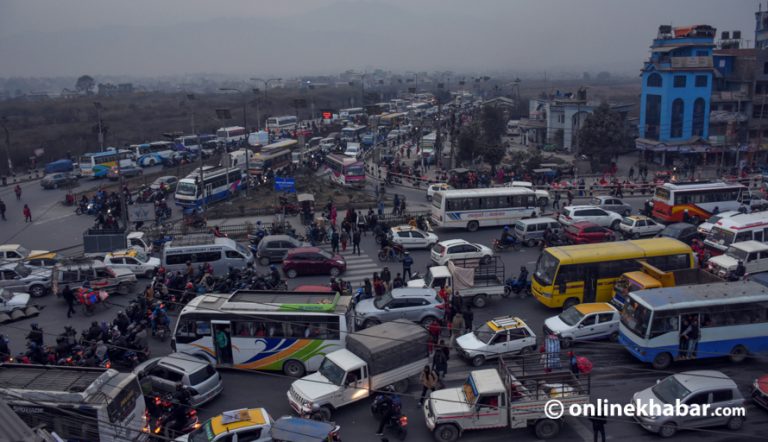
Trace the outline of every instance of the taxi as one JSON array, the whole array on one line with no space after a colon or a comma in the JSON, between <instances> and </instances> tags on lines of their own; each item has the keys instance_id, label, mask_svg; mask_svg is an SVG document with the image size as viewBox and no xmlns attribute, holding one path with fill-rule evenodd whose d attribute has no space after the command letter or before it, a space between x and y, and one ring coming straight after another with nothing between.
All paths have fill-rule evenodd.
<instances>
[{"instance_id":1,"label":"taxi","mask_svg":"<svg viewBox=\"0 0 768 442\"><path fill-rule=\"evenodd\" d=\"M511 354L530 353L536 350L536 335L522 319L512 316L505 316L492 319L472 332L466 334L456 339L456 348L460 356L476 367L481 365L488 359L502 357Z\"/></svg>"},{"instance_id":2,"label":"taxi","mask_svg":"<svg viewBox=\"0 0 768 442\"><path fill-rule=\"evenodd\" d=\"M265 408L252 408L227 411L206 421L197 429L174 440L179 441L187 441L230 442L237 441L264 442L273 441L270 434L274 421Z\"/></svg>"},{"instance_id":3,"label":"taxi","mask_svg":"<svg viewBox=\"0 0 768 442\"><path fill-rule=\"evenodd\" d=\"M128 249L111 252L106 254L103 260L104 264L113 268L120 268L129 270L138 276L143 276L147 278L152 278L156 269L161 263L159 258L152 257L148 256L145 252L136 248L130 248Z\"/></svg>"},{"instance_id":4,"label":"taxi","mask_svg":"<svg viewBox=\"0 0 768 442\"><path fill-rule=\"evenodd\" d=\"M400 225L389 229L388 236L392 243L399 245L406 249L431 249L439 240L438 236L433 233L425 231L409 225Z\"/></svg>"},{"instance_id":5,"label":"taxi","mask_svg":"<svg viewBox=\"0 0 768 442\"><path fill-rule=\"evenodd\" d=\"M608 339L614 342L618 340L620 315L617 309L609 303L586 303L573 306L565 310L559 315L548 318L544 325L544 331L547 335L553 334L561 340L561 347L568 348L575 342L590 340Z\"/></svg>"},{"instance_id":6,"label":"taxi","mask_svg":"<svg viewBox=\"0 0 768 442\"><path fill-rule=\"evenodd\" d=\"M624 216L618 226L620 231L626 239L637 239L643 237L653 237L664 229L665 226L650 218L642 215L636 215L632 216Z\"/></svg>"},{"instance_id":7,"label":"taxi","mask_svg":"<svg viewBox=\"0 0 768 442\"><path fill-rule=\"evenodd\" d=\"M41 253L37 253L31 254L24 259L24 264L29 266L41 268L52 268L60 261L62 257L58 253L54 252L45 252Z\"/></svg>"}]
</instances>

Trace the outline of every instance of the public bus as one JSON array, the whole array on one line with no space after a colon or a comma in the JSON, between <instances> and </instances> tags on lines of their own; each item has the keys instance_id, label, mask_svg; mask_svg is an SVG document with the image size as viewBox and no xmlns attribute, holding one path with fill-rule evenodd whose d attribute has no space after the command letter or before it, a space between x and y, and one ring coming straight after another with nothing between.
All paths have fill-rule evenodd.
<instances>
[{"instance_id":1,"label":"public bus","mask_svg":"<svg viewBox=\"0 0 768 442\"><path fill-rule=\"evenodd\" d=\"M651 364L656 369L665 369L677 360L691 360L729 356L733 362L741 362L749 355L765 355L768 351L768 287L753 281L736 281L719 283L661 288L631 292L621 315L619 341L636 359ZM698 339L687 339L689 327L698 328Z\"/></svg>"},{"instance_id":2,"label":"public bus","mask_svg":"<svg viewBox=\"0 0 768 442\"><path fill-rule=\"evenodd\" d=\"M145 432L145 403L137 375L130 373L121 373L113 369L32 365L24 364L1 364L0 369L0 393L4 402L31 428L41 426L50 432L55 432L61 440L75 440L100 442L125 441L147 441L149 434Z\"/></svg>"},{"instance_id":3,"label":"public bus","mask_svg":"<svg viewBox=\"0 0 768 442\"><path fill-rule=\"evenodd\" d=\"M201 146L205 146L208 142L217 140L217 137L215 135L205 134L199 135L188 135L176 138L174 141L178 147L182 147L186 151L194 153L199 153L201 149Z\"/></svg>"},{"instance_id":4,"label":"public bus","mask_svg":"<svg viewBox=\"0 0 768 442\"><path fill-rule=\"evenodd\" d=\"M709 182L705 183L664 183L656 188L652 199L653 205L652 216L659 221L666 223L682 222L684 218L685 209L693 222L703 221L711 217L715 208L722 212L738 209L743 202L749 209L750 205L751 194L745 186L738 183Z\"/></svg>"},{"instance_id":5,"label":"public bus","mask_svg":"<svg viewBox=\"0 0 768 442\"><path fill-rule=\"evenodd\" d=\"M527 217L536 217L540 210L536 205L536 194L530 188L508 188L450 189L437 192L433 196L432 201L431 218L434 226L452 228L465 228L472 232L483 226L495 226L512 225L516 220Z\"/></svg>"},{"instance_id":6,"label":"public bus","mask_svg":"<svg viewBox=\"0 0 768 442\"><path fill-rule=\"evenodd\" d=\"M271 117L266 120L266 131L271 132L292 131L296 129L298 121L297 116L285 116Z\"/></svg>"},{"instance_id":7,"label":"public bus","mask_svg":"<svg viewBox=\"0 0 768 442\"><path fill-rule=\"evenodd\" d=\"M284 138L285 139L280 139L273 143L266 145L262 147L262 151L282 149L291 150L298 148L298 142L296 139Z\"/></svg>"},{"instance_id":8,"label":"public bus","mask_svg":"<svg viewBox=\"0 0 768 442\"><path fill-rule=\"evenodd\" d=\"M346 187L364 187L366 178L365 171L365 166L363 162L355 158L340 154L331 154L326 156L325 163L330 172L329 176L331 183Z\"/></svg>"},{"instance_id":9,"label":"public bus","mask_svg":"<svg viewBox=\"0 0 768 442\"><path fill-rule=\"evenodd\" d=\"M392 113L386 114L381 116L379 120L379 126L382 126L392 128L396 127L405 122L405 121L408 116L408 112L398 112L396 113Z\"/></svg>"},{"instance_id":10,"label":"public bus","mask_svg":"<svg viewBox=\"0 0 768 442\"><path fill-rule=\"evenodd\" d=\"M343 109L339 110L339 118L344 121L350 120L356 118L356 117L365 115L365 109L360 107L356 108L351 108Z\"/></svg>"},{"instance_id":11,"label":"public bus","mask_svg":"<svg viewBox=\"0 0 768 442\"><path fill-rule=\"evenodd\" d=\"M537 300L548 307L566 309L579 303L608 302L613 298L615 282L625 273L642 270L642 266L638 260L642 260L663 271L696 268L696 261L693 251L688 245L671 238L653 238L647 239L556 247L547 247L539 257L532 278L531 291Z\"/></svg>"},{"instance_id":12,"label":"public bus","mask_svg":"<svg viewBox=\"0 0 768 442\"><path fill-rule=\"evenodd\" d=\"M134 156L132 152L128 150L122 149L118 151L114 149L110 149L103 152L86 153L81 155L79 161L80 173L83 177L98 178L106 177L109 170L117 166L119 157L120 166L130 166L134 165Z\"/></svg>"},{"instance_id":13,"label":"public bus","mask_svg":"<svg viewBox=\"0 0 768 442\"><path fill-rule=\"evenodd\" d=\"M174 197L176 204L185 207L198 207L227 199L232 195L237 194L245 185L242 168L226 168L214 166L203 166L202 186L200 182L200 170L197 169L183 179L179 180Z\"/></svg>"},{"instance_id":14,"label":"public bus","mask_svg":"<svg viewBox=\"0 0 768 442\"><path fill-rule=\"evenodd\" d=\"M233 146L245 141L248 135L246 130L244 127L236 126L226 127L219 128L216 132L217 139L219 143L225 146Z\"/></svg>"},{"instance_id":15,"label":"public bus","mask_svg":"<svg viewBox=\"0 0 768 442\"><path fill-rule=\"evenodd\" d=\"M197 297L186 305L179 315L172 341L172 348L177 351L195 355L204 358L221 367L229 367L238 369L283 371L287 375L298 377L309 371L316 371L325 354L345 347L346 333L351 332L354 323L350 307L351 297L328 292L275 292L238 290L231 294L209 294ZM213 337L222 333L227 336L225 348L215 345Z\"/></svg>"},{"instance_id":16,"label":"public bus","mask_svg":"<svg viewBox=\"0 0 768 442\"><path fill-rule=\"evenodd\" d=\"M287 149L278 148L276 149L264 149L260 152L254 154L249 160L249 175L256 177L260 177L264 175L267 170L272 170L273 173L277 173L281 171L292 164L292 152Z\"/></svg>"},{"instance_id":17,"label":"public bus","mask_svg":"<svg viewBox=\"0 0 768 442\"><path fill-rule=\"evenodd\" d=\"M150 167L158 164L162 164L163 160L171 159L174 154L175 143L168 141L157 141L155 142L147 143L135 145L131 145L130 148L135 156L139 166L144 167Z\"/></svg>"},{"instance_id":18,"label":"public bus","mask_svg":"<svg viewBox=\"0 0 768 442\"><path fill-rule=\"evenodd\" d=\"M358 125L351 125L353 126L348 126L341 129L341 140L349 142L356 142L360 141L362 136L368 129L366 126Z\"/></svg>"}]
</instances>

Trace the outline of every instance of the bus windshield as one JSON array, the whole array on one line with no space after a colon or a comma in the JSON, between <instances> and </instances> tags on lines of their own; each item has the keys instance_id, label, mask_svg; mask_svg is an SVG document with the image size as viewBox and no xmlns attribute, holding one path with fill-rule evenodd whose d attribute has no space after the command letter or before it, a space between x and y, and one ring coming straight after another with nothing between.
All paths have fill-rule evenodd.
<instances>
[{"instance_id":1,"label":"bus windshield","mask_svg":"<svg viewBox=\"0 0 768 442\"><path fill-rule=\"evenodd\" d=\"M735 236L733 232L725 230L719 227L713 227L707 239L711 242L726 245L732 244Z\"/></svg>"},{"instance_id":2,"label":"bus windshield","mask_svg":"<svg viewBox=\"0 0 768 442\"><path fill-rule=\"evenodd\" d=\"M621 322L625 327L638 336L644 338L650 322L651 313L649 309L641 305L635 300L630 300L624 307L621 314Z\"/></svg>"},{"instance_id":3,"label":"bus windshield","mask_svg":"<svg viewBox=\"0 0 768 442\"><path fill-rule=\"evenodd\" d=\"M438 193L437 192L433 194L432 199L432 204L434 208L440 209L442 205L443 195L440 193Z\"/></svg>"},{"instance_id":4,"label":"bus windshield","mask_svg":"<svg viewBox=\"0 0 768 442\"><path fill-rule=\"evenodd\" d=\"M559 260L549 253L545 251L539 258L537 264L535 274L536 278L540 281L542 285L548 286L553 284L559 264Z\"/></svg>"},{"instance_id":5,"label":"bus windshield","mask_svg":"<svg viewBox=\"0 0 768 442\"><path fill-rule=\"evenodd\" d=\"M352 165L347 168L346 173L347 176L360 176L364 175L364 171L363 166L359 165Z\"/></svg>"},{"instance_id":6,"label":"bus windshield","mask_svg":"<svg viewBox=\"0 0 768 442\"><path fill-rule=\"evenodd\" d=\"M179 182L177 187L176 193L187 196L192 196L196 195L197 189L196 184L188 182Z\"/></svg>"}]
</instances>

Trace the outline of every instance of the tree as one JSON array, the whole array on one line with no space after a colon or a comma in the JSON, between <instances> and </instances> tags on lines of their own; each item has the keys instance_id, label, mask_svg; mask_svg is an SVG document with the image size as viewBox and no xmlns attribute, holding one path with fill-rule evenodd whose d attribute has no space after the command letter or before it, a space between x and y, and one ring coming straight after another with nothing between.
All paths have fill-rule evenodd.
<instances>
[{"instance_id":1,"label":"tree","mask_svg":"<svg viewBox=\"0 0 768 442\"><path fill-rule=\"evenodd\" d=\"M95 82L94 78L88 75L83 75L78 78L76 82L75 89L79 92L83 94L90 94L95 86Z\"/></svg>"},{"instance_id":2,"label":"tree","mask_svg":"<svg viewBox=\"0 0 768 442\"><path fill-rule=\"evenodd\" d=\"M606 71L600 71L596 76L596 80L599 82L606 82L610 80L610 73Z\"/></svg>"},{"instance_id":3,"label":"tree","mask_svg":"<svg viewBox=\"0 0 768 442\"><path fill-rule=\"evenodd\" d=\"M485 162L491 165L491 170L492 174L495 174L496 168L501 162L504 157L506 153L506 149L502 145L498 144L487 144L482 147L481 151Z\"/></svg>"},{"instance_id":4,"label":"tree","mask_svg":"<svg viewBox=\"0 0 768 442\"><path fill-rule=\"evenodd\" d=\"M579 130L577 136L580 153L590 157L594 166L598 164L607 164L631 143L631 138L619 113L612 110L607 103L603 103L585 119L583 127Z\"/></svg>"},{"instance_id":5,"label":"tree","mask_svg":"<svg viewBox=\"0 0 768 442\"><path fill-rule=\"evenodd\" d=\"M497 108L490 106L484 106L482 112L481 121L483 136L487 144L494 145L498 144L501 140L502 135L505 133L506 127L506 123L502 111Z\"/></svg>"},{"instance_id":6,"label":"tree","mask_svg":"<svg viewBox=\"0 0 768 442\"><path fill-rule=\"evenodd\" d=\"M473 160L479 153L479 147L477 141L479 137L479 129L475 124L466 126L461 129L458 138L458 147L457 158L462 162L468 162Z\"/></svg>"}]
</instances>

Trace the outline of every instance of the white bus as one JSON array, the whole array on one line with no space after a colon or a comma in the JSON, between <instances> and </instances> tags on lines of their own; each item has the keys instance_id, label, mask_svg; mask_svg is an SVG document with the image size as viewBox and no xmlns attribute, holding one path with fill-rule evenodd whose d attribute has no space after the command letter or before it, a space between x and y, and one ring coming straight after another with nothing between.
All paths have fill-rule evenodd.
<instances>
[{"instance_id":1,"label":"white bus","mask_svg":"<svg viewBox=\"0 0 768 442\"><path fill-rule=\"evenodd\" d=\"M352 119L358 116L366 115L364 108L348 108L346 109L341 109L339 112L339 117L344 121Z\"/></svg>"},{"instance_id":2,"label":"white bus","mask_svg":"<svg viewBox=\"0 0 768 442\"><path fill-rule=\"evenodd\" d=\"M227 199L232 195L237 194L245 185L245 180L243 180L243 169L238 167L226 169L226 168L211 166L203 166L203 184L200 183L200 173L198 168L186 177L180 180L177 186L174 198L177 205L184 207L198 207Z\"/></svg>"},{"instance_id":3,"label":"white bus","mask_svg":"<svg viewBox=\"0 0 768 442\"><path fill-rule=\"evenodd\" d=\"M366 126L358 125L351 125L341 129L341 140L349 142L359 142L362 136L368 129Z\"/></svg>"},{"instance_id":4,"label":"white bus","mask_svg":"<svg viewBox=\"0 0 768 442\"><path fill-rule=\"evenodd\" d=\"M293 150L298 147L298 141L295 139L285 138L277 141L273 143L266 145L262 147L262 151L265 151L281 149Z\"/></svg>"},{"instance_id":5,"label":"white bus","mask_svg":"<svg viewBox=\"0 0 768 442\"><path fill-rule=\"evenodd\" d=\"M246 139L248 135L246 129L242 127L238 126L233 126L231 127L223 127L217 130L216 134L218 142L226 146L236 145L242 142Z\"/></svg>"},{"instance_id":6,"label":"white bus","mask_svg":"<svg viewBox=\"0 0 768 442\"><path fill-rule=\"evenodd\" d=\"M104 442L119 441L143 441L148 439L148 433L144 432L145 421L145 403L137 376L131 373L120 373L113 369L49 366L18 364L1 364L0 369L0 396L29 427L42 426L50 432L54 432L63 440Z\"/></svg>"},{"instance_id":7,"label":"white bus","mask_svg":"<svg viewBox=\"0 0 768 442\"><path fill-rule=\"evenodd\" d=\"M292 131L296 129L298 121L297 116L285 116L271 117L266 120L266 130L273 133L277 132L286 131Z\"/></svg>"},{"instance_id":8,"label":"white bus","mask_svg":"<svg viewBox=\"0 0 768 442\"><path fill-rule=\"evenodd\" d=\"M431 219L435 226L442 227L461 227L473 232L482 226L492 226L511 225L518 219L537 216L539 209L536 204L536 195L533 190L524 188L485 188L483 189L452 189L435 192L432 199Z\"/></svg>"},{"instance_id":9,"label":"white bus","mask_svg":"<svg viewBox=\"0 0 768 442\"><path fill-rule=\"evenodd\" d=\"M325 354L336 350L343 349L347 333L352 331L353 320L350 305L351 297L329 292L288 292L236 291L231 294L210 294L197 297L186 305L180 313L172 342L172 348L176 351L192 354L210 361L218 366L249 370L265 370L282 371L289 376L302 377L306 371L316 371ZM228 337L225 348L214 345L213 337L222 333Z\"/></svg>"},{"instance_id":10,"label":"white bus","mask_svg":"<svg viewBox=\"0 0 768 442\"><path fill-rule=\"evenodd\" d=\"M654 368L665 369L676 360L689 360L729 356L733 362L741 362L750 355L765 355L768 349L768 288L752 280L720 283L640 290L630 293L621 314L619 342L635 357L641 361L652 364ZM699 333L691 333L689 327L695 328ZM691 336L699 335L697 339L686 339Z\"/></svg>"},{"instance_id":11,"label":"white bus","mask_svg":"<svg viewBox=\"0 0 768 442\"><path fill-rule=\"evenodd\" d=\"M169 141L158 141L154 142L135 145L131 145L130 148L135 155L137 164L142 167L150 167L155 165L162 164L163 160L172 158L174 150L174 143Z\"/></svg>"},{"instance_id":12,"label":"white bus","mask_svg":"<svg viewBox=\"0 0 768 442\"><path fill-rule=\"evenodd\" d=\"M124 167L135 166L133 158L134 158L133 152L122 149L118 152L112 149L108 149L103 152L86 153L80 156L79 163L80 173L83 177L96 178L102 178L106 177L109 170L117 166L119 157L120 166Z\"/></svg>"}]
</instances>

